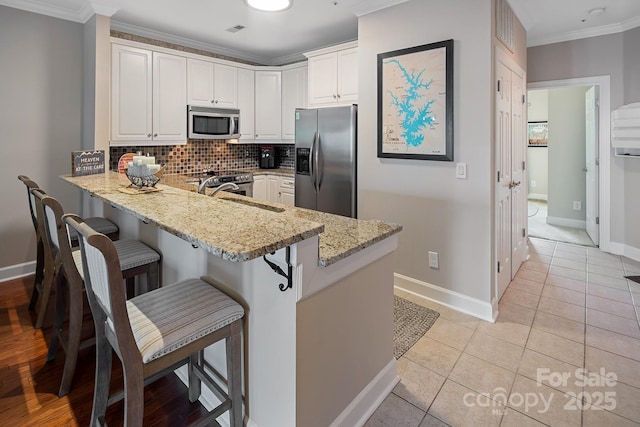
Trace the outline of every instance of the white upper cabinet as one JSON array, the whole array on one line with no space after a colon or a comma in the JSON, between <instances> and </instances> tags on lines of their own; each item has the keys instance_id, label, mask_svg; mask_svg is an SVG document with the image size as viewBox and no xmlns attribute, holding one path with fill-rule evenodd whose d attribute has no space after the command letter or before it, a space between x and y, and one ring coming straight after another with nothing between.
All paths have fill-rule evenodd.
<instances>
[{"instance_id":1,"label":"white upper cabinet","mask_svg":"<svg viewBox=\"0 0 640 427\"><path fill-rule=\"evenodd\" d=\"M293 140L295 137L295 108L306 108L308 103L307 89L308 85L307 80L307 66L282 70L282 140Z\"/></svg>"},{"instance_id":2,"label":"white upper cabinet","mask_svg":"<svg viewBox=\"0 0 640 427\"><path fill-rule=\"evenodd\" d=\"M252 70L238 68L237 72L238 78L238 84L237 89L238 95L238 107L240 111L240 142L252 142L255 138L255 128L254 124L255 118L255 72Z\"/></svg>"},{"instance_id":3,"label":"white upper cabinet","mask_svg":"<svg viewBox=\"0 0 640 427\"><path fill-rule=\"evenodd\" d=\"M281 106L282 102L281 71L255 71L255 137L256 141L268 140L280 140L282 135Z\"/></svg>"},{"instance_id":4,"label":"white upper cabinet","mask_svg":"<svg viewBox=\"0 0 640 427\"><path fill-rule=\"evenodd\" d=\"M173 55L153 52L153 141L186 141L186 105L185 101L186 93L186 62L185 58Z\"/></svg>"},{"instance_id":5,"label":"white upper cabinet","mask_svg":"<svg viewBox=\"0 0 640 427\"><path fill-rule=\"evenodd\" d=\"M350 48L352 49L341 50L337 52L337 76L337 88L338 102L342 102L353 103L357 102L358 96L358 63L357 48Z\"/></svg>"},{"instance_id":6,"label":"white upper cabinet","mask_svg":"<svg viewBox=\"0 0 640 427\"><path fill-rule=\"evenodd\" d=\"M193 105L209 107L230 108L237 108L238 104L238 69L235 67L217 63L189 58L187 61L188 77L188 104Z\"/></svg>"},{"instance_id":7,"label":"white upper cabinet","mask_svg":"<svg viewBox=\"0 0 640 427\"><path fill-rule=\"evenodd\" d=\"M112 49L111 145L129 145L133 142L138 145L179 144L186 144L186 58L128 46L113 44Z\"/></svg>"},{"instance_id":8,"label":"white upper cabinet","mask_svg":"<svg viewBox=\"0 0 640 427\"><path fill-rule=\"evenodd\" d=\"M357 48L351 44L342 46L345 48L335 47L333 51L329 48L304 54L308 57L308 86L309 106L323 106L349 104L357 102L358 88L357 74L358 70L357 55Z\"/></svg>"}]
</instances>

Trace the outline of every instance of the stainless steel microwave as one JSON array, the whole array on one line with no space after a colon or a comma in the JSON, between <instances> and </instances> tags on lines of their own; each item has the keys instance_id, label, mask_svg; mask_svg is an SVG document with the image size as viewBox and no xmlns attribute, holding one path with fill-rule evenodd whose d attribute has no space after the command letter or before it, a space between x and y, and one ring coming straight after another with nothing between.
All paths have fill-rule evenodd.
<instances>
[{"instance_id":1,"label":"stainless steel microwave","mask_svg":"<svg viewBox=\"0 0 640 427\"><path fill-rule=\"evenodd\" d=\"M188 138L193 139L232 139L240 137L239 122L239 115L240 111L236 109L197 107L198 106L187 106L188 124Z\"/></svg>"}]
</instances>

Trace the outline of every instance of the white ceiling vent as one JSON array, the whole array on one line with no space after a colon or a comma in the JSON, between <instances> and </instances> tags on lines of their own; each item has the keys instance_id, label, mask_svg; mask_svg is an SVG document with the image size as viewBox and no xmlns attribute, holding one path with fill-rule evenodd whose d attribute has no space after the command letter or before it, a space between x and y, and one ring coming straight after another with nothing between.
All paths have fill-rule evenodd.
<instances>
[{"instance_id":1,"label":"white ceiling vent","mask_svg":"<svg viewBox=\"0 0 640 427\"><path fill-rule=\"evenodd\" d=\"M245 28L245 26L241 25L237 25L226 29L225 31L232 33L235 33Z\"/></svg>"}]
</instances>

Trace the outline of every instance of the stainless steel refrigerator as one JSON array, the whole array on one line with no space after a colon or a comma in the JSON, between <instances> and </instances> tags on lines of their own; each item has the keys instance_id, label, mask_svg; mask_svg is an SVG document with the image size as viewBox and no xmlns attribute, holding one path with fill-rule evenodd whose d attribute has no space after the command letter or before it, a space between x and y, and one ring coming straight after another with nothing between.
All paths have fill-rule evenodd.
<instances>
[{"instance_id":1,"label":"stainless steel refrigerator","mask_svg":"<svg viewBox=\"0 0 640 427\"><path fill-rule=\"evenodd\" d=\"M296 164L295 189L295 206L356 218L356 177L357 105L316 109L295 109L295 160Z\"/></svg>"}]
</instances>

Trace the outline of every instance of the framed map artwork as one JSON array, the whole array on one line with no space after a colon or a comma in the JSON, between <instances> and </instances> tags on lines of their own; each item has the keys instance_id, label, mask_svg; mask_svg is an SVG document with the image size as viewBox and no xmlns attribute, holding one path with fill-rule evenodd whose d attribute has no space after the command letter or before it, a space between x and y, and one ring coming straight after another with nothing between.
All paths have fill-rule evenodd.
<instances>
[{"instance_id":1,"label":"framed map artwork","mask_svg":"<svg viewBox=\"0 0 640 427\"><path fill-rule=\"evenodd\" d=\"M379 54L377 58L378 80L378 157L426 160L453 161L453 39Z\"/></svg>"}]
</instances>

